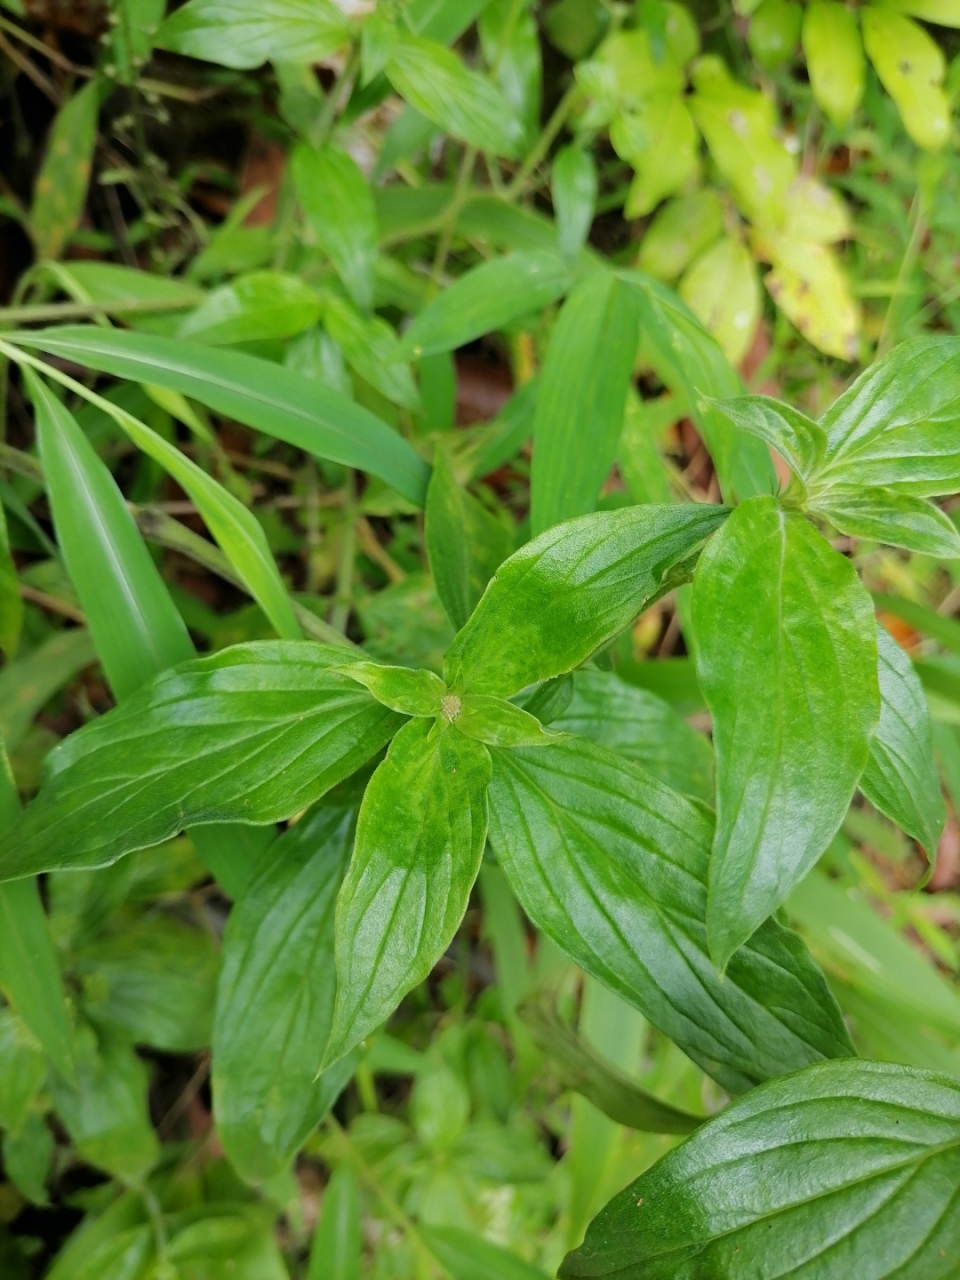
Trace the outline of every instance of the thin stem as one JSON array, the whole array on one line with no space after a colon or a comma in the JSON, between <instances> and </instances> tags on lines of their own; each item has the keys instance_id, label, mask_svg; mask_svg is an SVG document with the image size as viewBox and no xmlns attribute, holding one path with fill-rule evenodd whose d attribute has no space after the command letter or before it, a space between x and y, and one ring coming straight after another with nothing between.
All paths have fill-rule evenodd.
<instances>
[{"instance_id":1,"label":"thin stem","mask_svg":"<svg viewBox=\"0 0 960 1280\"><path fill-rule=\"evenodd\" d=\"M342 69L331 88L315 126L310 134L310 141L314 147L319 147L325 142L332 129L344 88L355 76L360 67L361 57L361 48L359 42L355 42Z\"/></svg>"},{"instance_id":2,"label":"thin stem","mask_svg":"<svg viewBox=\"0 0 960 1280\"><path fill-rule=\"evenodd\" d=\"M19 583L19 593L24 600L67 618L81 625L86 625L86 616L79 608L70 602L51 595L23 583Z\"/></svg>"},{"instance_id":3,"label":"thin stem","mask_svg":"<svg viewBox=\"0 0 960 1280\"><path fill-rule=\"evenodd\" d=\"M33 481L44 484L44 474L39 460L28 454L5 443L0 443L0 466ZM4 364L8 363L4 358Z\"/></svg>"},{"instance_id":4,"label":"thin stem","mask_svg":"<svg viewBox=\"0 0 960 1280\"><path fill-rule=\"evenodd\" d=\"M435 290L438 285L447 261L458 216L468 197L469 186L478 152L476 147L466 146L462 157L454 193L444 212L440 230L440 235L431 272L431 278Z\"/></svg>"},{"instance_id":5,"label":"thin stem","mask_svg":"<svg viewBox=\"0 0 960 1280\"><path fill-rule=\"evenodd\" d=\"M62 96L57 86L26 57L8 41L0 31L0 49L18 69L30 79L34 84L54 105L59 106L62 100Z\"/></svg>"},{"instance_id":6,"label":"thin stem","mask_svg":"<svg viewBox=\"0 0 960 1280\"><path fill-rule=\"evenodd\" d=\"M331 625L338 634L345 634L352 605L353 578L356 543L356 523L355 484L353 472L349 470L347 481L347 499L344 510L335 599L330 621Z\"/></svg>"},{"instance_id":7,"label":"thin stem","mask_svg":"<svg viewBox=\"0 0 960 1280\"><path fill-rule=\"evenodd\" d=\"M562 97L539 137L506 190L506 198L511 201L519 196L529 178L547 154L553 142L560 132L580 97L580 88L575 82Z\"/></svg>"},{"instance_id":8,"label":"thin stem","mask_svg":"<svg viewBox=\"0 0 960 1280\"><path fill-rule=\"evenodd\" d=\"M903 288L903 284L907 275L914 265L926 228L922 214L921 194L919 190L915 195L910 210L911 233L902 259L889 304L887 308L877 347L876 356L878 358L886 353L895 337L894 326L895 313Z\"/></svg>"},{"instance_id":9,"label":"thin stem","mask_svg":"<svg viewBox=\"0 0 960 1280\"><path fill-rule=\"evenodd\" d=\"M135 300L119 300L109 303L92 303L74 302L19 306L0 309L0 325L13 324L48 323L63 320L94 318L105 313L117 315L185 310L192 304L181 299Z\"/></svg>"}]
</instances>

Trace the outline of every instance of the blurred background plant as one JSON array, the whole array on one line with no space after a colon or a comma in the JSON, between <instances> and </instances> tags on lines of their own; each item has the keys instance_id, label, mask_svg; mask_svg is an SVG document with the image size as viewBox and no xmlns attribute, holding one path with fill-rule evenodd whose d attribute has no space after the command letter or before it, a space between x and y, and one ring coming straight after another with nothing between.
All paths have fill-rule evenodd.
<instances>
[{"instance_id":1,"label":"blurred background plant","mask_svg":"<svg viewBox=\"0 0 960 1280\"><path fill-rule=\"evenodd\" d=\"M599 258L662 283L674 287L748 384L818 415L871 359L917 333L960 332L960 161L953 104L960 84L956 0L906 0L852 9L831 0L745 4L583 0L379 0L192 0L167 14L164 0L3 0L0 15L0 325L6 329L80 319L250 352L341 392L400 432L428 459L441 447L468 493L477 589L530 531L531 435L558 403L612 444L586 505L715 498L728 486L690 380L641 322L639 360L614 339L633 323L615 298L559 305L579 263ZM242 889L216 883L187 836L98 872L50 874L42 887L54 957L68 996L73 1072L62 1072L21 975L36 965L0 942L1 1273L13 1280L388 1277L530 1280L551 1273L603 1203L676 1140L631 1128L645 1089L685 1112L712 1113L726 1098L680 1051L529 926L492 862L449 954L372 1042L333 1109L304 1139L294 1164L257 1178L226 1160L212 1112L210 1045L228 968L236 985L262 931L303 929L294 824L282 876L260 873L255 888L274 915L229 908ZM819 866L788 901L787 913L827 973L860 1048L876 1057L960 1073L960 566L839 536L874 591L880 619L914 660L930 700L949 818L927 881L921 849L860 798ZM343 635L382 659L437 668L454 629L426 571L423 514L396 488L234 422L171 389L104 378L96 388L215 478L254 515L308 635ZM0 385L0 730L12 770L0 800L6 822L35 791L50 747L112 704L76 570L84 546L57 545L29 402L18 376L4 365ZM576 685L561 722L601 738L681 790L711 798L709 723L689 658L683 592L652 608ZM193 640L202 651L276 634L185 490L95 405L77 412L85 438L114 475ZM237 1003L233 1071L281 1029L313 1074L305 968L276 965ZM558 374L565 310L591 366L580 384ZM311 1107L266 1080L263 1096L285 1124ZM0 912L36 909L19 896L5 892ZM627 405L601 395L620 379ZM444 291L473 271L448 308ZM95 381L65 359L60 371Z\"/></svg>"}]
</instances>

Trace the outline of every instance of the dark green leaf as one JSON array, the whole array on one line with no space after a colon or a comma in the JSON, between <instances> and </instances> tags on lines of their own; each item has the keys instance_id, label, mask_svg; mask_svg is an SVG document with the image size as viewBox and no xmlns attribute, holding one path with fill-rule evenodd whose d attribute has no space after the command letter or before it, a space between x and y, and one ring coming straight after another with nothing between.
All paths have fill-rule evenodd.
<instances>
[{"instance_id":1,"label":"dark green leaf","mask_svg":"<svg viewBox=\"0 0 960 1280\"><path fill-rule=\"evenodd\" d=\"M320 247L333 264L344 285L359 308L368 312L373 302L373 279L378 250L378 228L372 195L366 179L350 155L335 145L328 143L318 149L302 143L294 150L291 165L298 196L308 222Z\"/></svg>"},{"instance_id":2,"label":"dark green leaf","mask_svg":"<svg viewBox=\"0 0 960 1280\"><path fill-rule=\"evenodd\" d=\"M324 1192L321 1217L313 1237L307 1280L359 1280L362 1249L360 1194L355 1176L349 1166L343 1165L334 1172Z\"/></svg>"},{"instance_id":3,"label":"dark green leaf","mask_svg":"<svg viewBox=\"0 0 960 1280\"><path fill-rule=\"evenodd\" d=\"M773 1080L730 1106L618 1195L592 1224L582 1247L566 1259L559 1272L562 1277L616 1277L620 1280L669 1280L698 1277L726 1280L793 1274L835 1280L859 1277L924 1280L954 1276L960 1251L960 1219L955 1210L960 1188L960 1086L950 1077L887 1064L857 1061L818 1064L782 1080Z\"/></svg>"},{"instance_id":4,"label":"dark green leaf","mask_svg":"<svg viewBox=\"0 0 960 1280\"><path fill-rule=\"evenodd\" d=\"M737 428L764 441L778 452L801 480L807 479L817 471L826 451L826 434L818 424L799 411L784 403L766 396L755 395L725 400L708 400L709 407L728 419Z\"/></svg>"},{"instance_id":5,"label":"dark green leaf","mask_svg":"<svg viewBox=\"0 0 960 1280\"><path fill-rule=\"evenodd\" d=\"M57 1113L82 1159L117 1177L136 1182L152 1168L160 1154L159 1144L150 1122L147 1105L148 1077L146 1067L128 1043L114 1036L105 1036L99 1040L88 1026L82 1025L73 1037L77 1079L75 1084L69 1084L56 1075L51 1077L51 1090Z\"/></svg>"},{"instance_id":6,"label":"dark green leaf","mask_svg":"<svg viewBox=\"0 0 960 1280\"><path fill-rule=\"evenodd\" d=\"M627 626L643 607L674 583L671 575L727 517L726 507L690 504L683 506L640 506L589 515L550 529L515 553L500 567L469 622L458 634L446 655L445 678L450 688L507 696L527 686L571 670Z\"/></svg>"},{"instance_id":7,"label":"dark green leaf","mask_svg":"<svg viewBox=\"0 0 960 1280\"><path fill-rule=\"evenodd\" d=\"M368 786L359 815L355 850L337 905L336 952L338 987L332 1030L323 1062L336 1062L389 1015L408 991L426 977L450 943L462 919L481 860L487 829L486 787L491 773L487 749L441 723L415 719L401 729Z\"/></svg>"},{"instance_id":8,"label":"dark green leaf","mask_svg":"<svg viewBox=\"0 0 960 1280\"><path fill-rule=\"evenodd\" d=\"M960 559L960 534L951 520L931 502L896 489L872 487L851 484L833 486L813 498L809 505L810 511L824 516L839 532L852 536L866 538L942 559Z\"/></svg>"},{"instance_id":9,"label":"dark green leaf","mask_svg":"<svg viewBox=\"0 0 960 1280\"><path fill-rule=\"evenodd\" d=\"M879 684L881 699L880 720L871 745L869 758L859 784L865 796L878 808L921 844L932 863L946 817L934 755L929 712L922 687L909 658L883 628L878 628Z\"/></svg>"},{"instance_id":10,"label":"dark green leaf","mask_svg":"<svg viewBox=\"0 0 960 1280\"><path fill-rule=\"evenodd\" d=\"M598 186L596 166L591 152L573 143L560 149L553 160L551 190L561 252L568 258L575 258L585 243L594 217Z\"/></svg>"},{"instance_id":11,"label":"dark green leaf","mask_svg":"<svg viewBox=\"0 0 960 1280\"><path fill-rule=\"evenodd\" d=\"M334 917L336 898L353 844L355 809L333 804L319 808L293 826L263 853L241 901L233 908L224 935L223 967L217 997L213 1041L213 1092L217 1129L232 1164L248 1180L262 1183L286 1169L307 1135L319 1122L355 1068L355 1057L348 1057L318 1078L317 1069L330 1030L336 984L334 964Z\"/></svg>"},{"instance_id":12,"label":"dark green leaf","mask_svg":"<svg viewBox=\"0 0 960 1280\"><path fill-rule=\"evenodd\" d=\"M956 373L960 356L960 338L942 336L916 338L904 342L865 371L822 417L820 425L829 436L822 478L823 489L838 483L892 488L922 497L956 492L960 487L960 402Z\"/></svg>"},{"instance_id":13,"label":"dark green leaf","mask_svg":"<svg viewBox=\"0 0 960 1280\"><path fill-rule=\"evenodd\" d=\"M535 996L526 1000L520 1009L520 1014L541 1051L545 1054L552 1074L558 1077L563 1088L574 1090L590 1100L599 1110L619 1124L642 1132L687 1134L693 1131L704 1119L673 1107L643 1089L617 1068L607 1063L557 1015L552 995L547 989L542 989Z\"/></svg>"},{"instance_id":14,"label":"dark green leaf","mask_svg":"<svg viewBox=\"0 0 960 1280\"><path fill-rule=\"evenodd\" d=\"M675 790L695 797L709 804L713 801L713 754L708 740L694 731L670 705L655 694L627 684L612 673L586 669L573 675L573 696L567 709L552 723L554 728L574 733L598 743L633 761L655 777Z\"/></svg>"},{"instance_id":15,"label":"dark green leaf","mask_svg":"<svg viewBox=\"0 0 960 1280\"><path fill-rule=\"evenodd\" d=\"M419 1228L430 1250L455 1280L547 1280L544 1273L512 1252L468 1230L457 1227L421 1224Z\"/></svg>"},{"instance_id":16,"label":"dark green leaf","mask_svg":"<svg viewBox=\"0 0 960 1280\"><path fill-rule=\"evenodd\" d=\"M555 325L541 376L534 425L534 449L531 482L531 528L537 534L559 522L591 511L612 465L623 422L625 402L637 353L639 313L636 292L611 273L597 271L581 282L567 300Z\"/></svg>"},{"instance_id":17,"label":"dark green leaf","mask_svg":"<svg viewBox=\"0 0 960 1280\"><path fill-rule=\"evenodd\" d=\"M163 23L155 40L158 47L238 69L255 68L268 59L313 63L329 57L350 37L350 25L343 13L331 0L190 0Z\"/></svg>"},{"instance_id":18,"label":"dark green leaf","mask_svg":"<svg viewBox=\"0 0 960 1280\"><path fill-rule=\"evenodd\" d=\"M738 1093L761 1080L825 1057L850 1054L850 1040L823 978L798 938L770 920L731 959L725 978L719 978L707 950L705 919L708 868L713 827L710 813L602 747L572 737L544 747L492 751L493 777L489 795L491 844L527 915L583 968L636 1007L727 1089Z\"/></svg>"},{"instance_id":19,"label":"dark green leaf","mask_svg":"<svg viewBox=\"0 0 960 1280\"><path fill-rule=\"evenodd\" d=\"M553 251L531 250L506 255L481 264L462 276L446 289L418 315L404 335L398 349L398 357L406 359L455 349L553 303L571 287L570 267Z\"/></svg>"},{"instance_id":20,"label":"dark green leaf","mask_svg":"<svg viewBox=\"0 0 960 1280\"><path fill-rule=\"evenodd\" d=\"M210 348L177 339L96 327L69 326L15 335L17 341L113 375L177 390L216 411L323 458L371 472L420 505L424 500L429 469L413 449L381 420L332 389L279 366L244 353Z\"/></svg>"},{"instance_id":21,"label":"dark green leaf","mask_svg":"<svg viewBox=\"0 0 960 1280\"><path fill-rule=\"evenodd\" d=\"M477 500L458 485L446 452L438 448L427 494L425 521L425 539L431 569L438 594L451 621L457 629L464 626L482 596L491 577L509 552L511 543L509 532Z\"/></svg>"},{"instance_id":22,"label":"dark green leaf","mask_svg":"<svg viewBox=\"0 0 960 1280\"><path fill-rule=\"evenodd\" d=\"M44 1206L49 1203L45 1185L54 1153L55 1144L47 1123L39 1113L31 1112L17 1132L9 1132L3 1136L2 1153L5 1174L21 1194L34 1204Z\"/></svg>"},{"instance_id":23,"label":"dark green leaf","mask_svg":"<svg viewBox=\"0 0 960 1280\"><path fill-rule=\"evenodd\" d=\"M70 97L57 114L50 132L45 158L36 181L30 217L30 227L39 258L59 258L67 239L79 222L86 200L96 139L101 83L95 78Z\"/></svg>"},{"instance_id":24,"label":"dark green leaf","mask_svg":"<svg viewBox=\"0 0 960 1280\"><path fill-rule=\"evenodd\" d=\"M772 492L776 486L776 477L765 443L737 431L706 397L722 400L742 395L742 384L713 338L673 292L655 280L638 272L623 273L623 278L635 286L641 301L641 349L663 382L689 406L690 414L711 453L725 500Z\"/></svg>"},{"instance_id":25,"label":"dark green leaf","mask_svg":"<svg viewBox=\"0 0 960 1280\"><path fill-rule=\"evenodd\" d=\"M0 858L0 876L17 878L41 868L103 866L136 849L159 843L193 824L228 821L268 825L303 809L381 750L402 722L355 682L331 669L343 664L343 650L304 642L264 642L237 646L163 674L112 711L69 737L51 754L49 781L15 830Z\"/></svg>"},{"instance_id":26,"label":"dark green leaf","mask_svg":"<svg viewBox=\"0 0 960 1280\"><path fill-rule=\"evenodd\" d=\"M455 137L479 149L509 158L515 158L521 150L523 134L521 125L501 91L478 74L467 69L457 56L436 42L402 33L393 49L385 71L397 92L423 115Z\"/></svg>"},{"instance_id":27,"label":"dark green leaf","mask_svg":"<svg viewBox=\"0 0 960 1280\"><path fill-rule=\"evenodd\" d=\"M707 918L711 953L722 970L730 956L777 907L825 849L843 819L866 761L879 714L876 659L876 626L871 602L850 561L835 552L802 517L782 510L775 499L758 497L743 502L702 555L694 584L693 608L699 681L712 716L717 768L717 819Z\"/></svg>"}]
</instances>

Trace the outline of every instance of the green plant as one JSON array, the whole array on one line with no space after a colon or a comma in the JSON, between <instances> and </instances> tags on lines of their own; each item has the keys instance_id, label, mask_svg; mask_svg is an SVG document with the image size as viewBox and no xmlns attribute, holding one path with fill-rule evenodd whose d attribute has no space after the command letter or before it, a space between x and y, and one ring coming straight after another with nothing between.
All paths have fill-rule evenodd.
<instances>
[{"instance_id":1,"label":"green plant","mask_svg":"<svg viewBox=\"0 0 960 1280\"><path fill-rule=\"evenodd\" d=\"M951 274L950 151L913 173L926 107L893 91L910 137L872 81L863 103L872 158L835 173L837 110L815 28L835 7L764 3L743 40L673 4L519 3L387 3L350 16L329 0L190 0L161 22L163 6L123 0L90 84L61 98L29 209L5 196L39 255L0 320L5 392L36 431L0 448L0 612L0 811L0 1121L5 1176L27 1201L45 1202L51 1162L81 1161L113 1179L77 1200L89 1214L52 1265L52 1279L199 1277L222 1263L235 1276L359 1276L364 1206L377 1206L373 1276L536 1279L566 1256L560 1275L743 1275L801 1265L814 1275L956 1275L960 1000L938 971L960 970L949 894L923 895L950 805L960 805L958 624L933 606L954 600L960 537L948 500L960 487ZM149 148L167 90L238 95L289 156L271 225L246 222L264 193L253 185L212 229L191 203L192 171L170 174ZM148 1113L149 1068L135 1046L170 1057L208 1053L158 1127L165 1138L210 1069L213 1122L224 1160L197 1141L161 1142ZM454 431L455 352L478 342L511 366L515 389L492 423ZM135 159L98 171L128 201L111 238L81 226L94 152L124 145ZM309 1257L293 1171L306 1155L334 1171ZM35 715L95 661L105 683L83 687L63 740ZM541 127L541 32L571 59ZM770 334L762 371L783 398L748 393L732 364ZM497 981L467 999L479 902ZM182 585L181 564L228 585L217 612ZM633 239L605 247L602 215L625 204ZM377 1080L410 1079L409 1100L378 1112ZM79 243L138 259L138 266L61 257ZM931 638L911 661L877 618ZM191 89L145 75L152 47L186 57L162 65ZM870 8L863 29L882 77L883 41L869 25L901 17ZM896 272L888 306L871 311L871 272ZM102 139L98 111L114 91L129 108ZM816 354L864 358L876 338L879 357L858 376ZM806 137L802 164L780 137L779 111ZM788 69L801 28L813 93ZM764 308L753 257L773 262ZM553 1164L541 1136L570 1149Z\"/></svg>"}]
</instances>

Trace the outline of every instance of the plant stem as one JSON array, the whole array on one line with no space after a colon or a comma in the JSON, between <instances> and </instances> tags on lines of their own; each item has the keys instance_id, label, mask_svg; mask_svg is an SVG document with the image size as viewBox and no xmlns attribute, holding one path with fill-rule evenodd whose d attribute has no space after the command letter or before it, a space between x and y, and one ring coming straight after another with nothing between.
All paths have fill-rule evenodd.
<instances>
[{"instance_id":1,"label":"plant stem","mask_svg":"<svg viewBox=\"0 0 960 1280\"><path fill-rule=\"evenodd\" d=\"M513 179L506 189L505 198L511 202L519 196L531 175L547 154L553 142L559 134L580 96L579 86L574 82L561 99L536 142Z\"/></svg>"},{"instance_id":2,"label":"plant stem","mask_svg":"<svg viewBox=\"0 0 960 1280\"><path fill-rule=\"evenodd\" d=\"M187 309L196 303L182 299L117 301L109 304L73 302L23 306L0 309L0 325L56 322L60 320L94 318L105 313L120 315L136 313L152 313Z\"/></svg>"},{"instance_id":3,"label":"plant stem","mask_svg":"<svg viewBox=\"0 0 960 1280\"><path fill-rule=\"evenodd\" d=\"M338 568L335 601L331 615L330 624L337 634L341 635L345 634L352 605L352 593L356 539L356 519L357 515L355 495L356 491L353 472L349 470L347 481L347 499L344 507L340 554Z\"/></svg>"},{"instance_id":4,"label":"plant stem","mask_svg":"<svg viewBox=\"0 0 960 1280\"><path fill-rule=\"evenodd\" d=\"M431 280L435 291L438 285L447 261L458 216L468 197L468 192L477 154L477 148L467 145L463 154L454 193L449 204L444 211L440 228L440 235L431 272Z\"/></svg>"}]
</instances>

